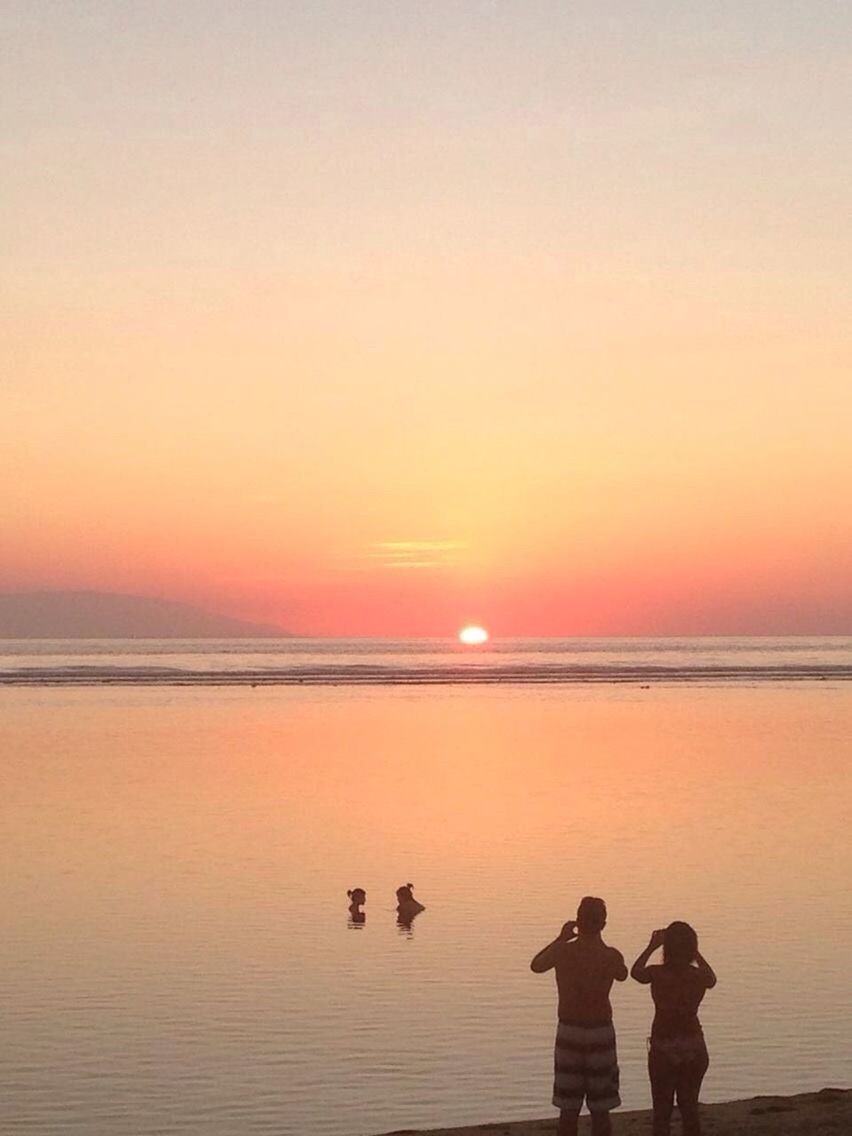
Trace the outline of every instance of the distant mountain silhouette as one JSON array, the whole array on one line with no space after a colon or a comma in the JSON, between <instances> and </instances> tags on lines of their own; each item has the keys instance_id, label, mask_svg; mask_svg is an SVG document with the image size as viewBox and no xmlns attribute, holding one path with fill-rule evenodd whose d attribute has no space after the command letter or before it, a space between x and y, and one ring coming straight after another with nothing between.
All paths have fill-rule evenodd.
<instances>
[{"instance_id":1,"label":"distant mountain silhouette","mask_svg":"<svg viewBox=\"0 0 852 1136\"><path fill-rule=\"evenodd\" d=\"M285 637L288 633L279 627L252 623L224 616L184 603L151 597L89 591L44 592L0 593L0 638L196 638Z\"/></svg>"}]
</instances>

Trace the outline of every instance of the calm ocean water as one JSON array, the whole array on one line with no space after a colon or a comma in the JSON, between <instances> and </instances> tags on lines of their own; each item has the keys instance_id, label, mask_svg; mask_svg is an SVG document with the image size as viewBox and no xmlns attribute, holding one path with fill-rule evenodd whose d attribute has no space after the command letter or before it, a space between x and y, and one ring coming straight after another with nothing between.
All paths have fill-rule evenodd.
<instances>
[{"instance_id":1,"label":"calm ocean water","mask_svg":"<svg viewBox=\"0 0 852 1136\"><path fill-rule=\"evenodd\" d=\"M633 961L651 929L677 917L693 921L719 980L702 1013L712 1059L705 1100L850 1085L850 761L852 742L852 639L519 642L468 655L450 645L312 642L3 644L0 653L2 908L0 994L5 1026L0 1058L2 1133L85 1136L365 1135L391 1129L548 1115L555 998L551 976L532 976L527 963L587 892L605 896L611 909L606 938ZM625 1106L646 1107L645 1042L651 1015L647 990L629 981L614 990ZM408 930L396 926L393 889L410 879L427 909ZM345 891L357 885L367 889L366 924L349 924Z\"/></svg>"}]
</instances>

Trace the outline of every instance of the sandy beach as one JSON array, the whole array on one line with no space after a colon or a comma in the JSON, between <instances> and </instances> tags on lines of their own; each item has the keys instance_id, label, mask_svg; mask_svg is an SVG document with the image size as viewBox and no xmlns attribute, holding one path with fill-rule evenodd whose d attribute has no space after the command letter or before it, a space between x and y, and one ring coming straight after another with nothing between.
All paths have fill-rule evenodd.
<instances>
[{"instance_id":1,"label":"sandy beach","mask_svg":"<svg viewBox=\"0 0 852 1136\"><path fill-rule=\"evenodd\" d=\"M749 1099L701 1106L702 1131L709 1136L843 1136L852 1133L852 1090L826 1088L818 1092L787 1096L760 1096ZM556 1116L548 1119L509 1123L492 1123L458 1128L423 1131L417 1136L542 1136L556 1132ZM651 1114L649 1110L614 1112L613 1117L614 1136L651 1136ZM583 1136L590 1132L588 1116L581 1118L579 1132ZM681 1132L676 1111L672 1128L676 1136ZM383 1136L401 1136L414 1130L404 1129Z\"/></svg>"}]
</instances>

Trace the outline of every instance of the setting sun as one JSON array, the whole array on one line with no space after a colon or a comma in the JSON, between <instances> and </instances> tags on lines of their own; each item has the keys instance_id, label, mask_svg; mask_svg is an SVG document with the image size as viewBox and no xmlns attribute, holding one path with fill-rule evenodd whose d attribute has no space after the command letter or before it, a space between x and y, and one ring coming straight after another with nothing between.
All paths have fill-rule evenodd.
<instances>
[{"instance_id":1,"label":"setting sun","mask_svg":"<svg viewBox=\"0 0 852 1136\"><path fill-rule=\"evenodd\" d=\"M475 625L470 625L463 628L459 633L459 639L463 644L471 646L484 644L489 638L489 634L483 627Z\"/></svg>"}]
</instances>

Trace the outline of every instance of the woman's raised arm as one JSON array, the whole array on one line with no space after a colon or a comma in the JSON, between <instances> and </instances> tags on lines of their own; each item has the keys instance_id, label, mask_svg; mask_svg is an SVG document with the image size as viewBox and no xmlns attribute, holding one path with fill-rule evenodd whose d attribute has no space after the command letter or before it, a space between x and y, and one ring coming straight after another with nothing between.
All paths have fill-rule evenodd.
<instances>
[{"instance_id":1,"label":"woman's raised arm","mask_svg":"<svg viewBox=\"0 0 852 1136\"><path fill-rule=\"evenodd\" d=\"M649 943L633 964L630 973L632 978L643 985L651 982L651 975L647 964L650 957L663 943L664 931L661 929L653 931Z\"/></svg>"},{"instance_id":2,"label":"woman's raised arm","mask_svg":"<svg viewBox=\"0 0 852 1136\"><path fill-rule=\"evenodd\" d=\"M707 989L712 989L717 983L717 978L713 970L699 951L696 954L697 970L704 976Z\"/></svg>"}]
</instances>

